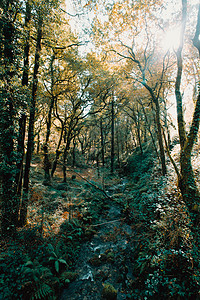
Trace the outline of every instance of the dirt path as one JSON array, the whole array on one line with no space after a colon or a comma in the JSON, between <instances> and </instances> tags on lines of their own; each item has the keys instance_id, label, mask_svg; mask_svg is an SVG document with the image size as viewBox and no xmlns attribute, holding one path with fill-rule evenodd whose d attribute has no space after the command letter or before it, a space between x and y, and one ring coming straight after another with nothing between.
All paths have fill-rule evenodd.
<instances>
[{"instance_id":1,"label":"dirt path","mask_svg":"<svg viewBox=\"0 0 200 300\"><path fill-rule=\"evenodd\" d=\"M68 300L66 299L75 300L83 300L102 299L102 292L105 284L111 284L117 291L117 298L113 294L113 298L108 299L127 299L125 293L128 281L131 279L130 265L128 261L129 243L130 237L134 234L131 226L125 223L120 206L116 204L111 204L110 208L105 216L100 218L99 222L100 226L95 226L96 233L91 240L82 244L79 258L76 264L75 271L78 275L77 280L69 284L68 288L63 291L61 298L61 300Z\"/></svg>"}]
</instances>

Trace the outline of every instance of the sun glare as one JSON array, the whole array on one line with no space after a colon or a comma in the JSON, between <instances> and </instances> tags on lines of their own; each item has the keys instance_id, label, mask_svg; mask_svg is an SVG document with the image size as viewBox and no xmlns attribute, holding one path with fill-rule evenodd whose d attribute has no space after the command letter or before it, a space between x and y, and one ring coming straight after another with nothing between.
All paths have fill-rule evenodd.
<instances>
[{"instance_id":1,"label":"sun glare","mask_svg":"<svg viewBox=\"0 0 200 300\"><path fill-rule=\"evenodd\" d=\"M170 50L177 49L179 45L180 41L180 28L174 28L174 29L167 31L164 36L162 43L162 48L167 51L168 50Z\"/></svg>"}]
</instances>

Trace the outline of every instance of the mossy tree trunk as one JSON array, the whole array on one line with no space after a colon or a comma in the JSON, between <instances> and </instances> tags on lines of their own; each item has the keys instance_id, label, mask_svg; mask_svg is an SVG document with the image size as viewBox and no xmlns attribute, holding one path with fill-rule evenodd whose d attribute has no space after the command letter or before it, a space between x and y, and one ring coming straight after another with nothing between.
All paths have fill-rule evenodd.
<instances>
[{"instance_id":1,"label":"mossy tree trunk","mask_svg":"<svg viewBox=\"0 0 200 300\"><path fill-rule=\"evenodd\" d=\"M38 21L37 36L36 45L35 56L34 71L33 75L32 94L30 108L29 124L28 135L28 139L26 157L25 169L24 174L23 195L23 196L20 213L20 225L22 226L26 224L27 217L28 199L29 182L30 168L31 161L32 155L34 148L34 129L35 117L36 103L36 99L38 84L38 74L40 62L41 45L42 33L43 19L41 14Z\"/></svg>"},{"instance_id":2,"label":"mossy tree trunk","mask_svg":"<svg viewBox=\"0 0 200 300\"><path fill-rule=\"evenodd\" d=\"M183 111L182 96L180 91L183 65L182 55L184 36L186 24L187 12L187 0L182 0L182 22L181 39L179 47L176 54L177 58L177 73L175 87L175 91L177 107L177 114L178 126L180 145L181 150L180 153L180 167L181 165L179 180L178 184L182 195L184 200L188 207L189 211L193 210L196 204L199 206L200 194L195 181L193 170L191 162L191 154L193 147L195 141L198 133L200 117L200 90L199 92L194 111L192 123L190 127L189 134L186 133L185 126ZM199 6L198 18L195 35L193 42L194 45L200 53L200 43L199 39L200 29L200 4Z\"/></svg>"},{"instance_id":3,"label":"mossy tree trunk","mask_svg":"<svg viewBox=\"0 0 200 300\"><path fill-rule=\"evenodd\" d=\"M12 10L15 11L14 6L15 5L14 1L9 1L2 3L1 7L3 11L2 17L0 21L2 38L1 42L2 52L2 71L1 75L2 85L0 95L0 116L1 114L0 122L1 158L0 170L1 180L2 199L1 200L2 208L1 227L3 235L12 235L15 233L16 225L16 221L18 213L17 207L18 208L16 196L16 185L14 185L15 164L14 145L14 120L15 116L14 101L14 92L12 86L12 81L16 73L15 66L14 68L15 53L16 31L13 19Z\"/></svg>"},{"instance_id":4,"label":"mossy tree trunk","mask_svg":"<svg viewBox=\"0 0 200 300\"><path fill-rule=\"evenodd\" d=\"M18 143L17 150L17 151L19 155L19 160L16 166L17 166L17 170L15 179L17 187L18 209L19 212L20 208L20 200L22 192L23 176L23 169L25 140L26 126L26 114L24 108L25 107L22 107L21 114L19 120L19 127L17 143ZM25 37L24 56L23 67L22 82L22 86L24 86L28 87L29 77L28 79L29 73L29 64L30 42L30 30L31 12L31 8L30 1L28 0L26 2L25 24L24 25ZM17 217L17 223L18 221L18 215Z\"/></svg>"}]
</instances>

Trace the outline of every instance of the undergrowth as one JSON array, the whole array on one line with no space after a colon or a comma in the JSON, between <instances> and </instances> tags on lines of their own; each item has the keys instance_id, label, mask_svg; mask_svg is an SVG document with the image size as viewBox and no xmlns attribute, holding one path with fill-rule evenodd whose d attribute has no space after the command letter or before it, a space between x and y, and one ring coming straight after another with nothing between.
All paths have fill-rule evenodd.
<instances>
[{"instance_id":1,"label":"undergrowth","mask_svg":"<svg viewBox=\"0 0 200 300\"><path fill-rule=\"evenodd\" d=\"M147 158L138 154L128 163L129 169L129 173L133 180L129 186L129 191L125 208L125 214L129 216L129 221L135 229L135 235L132 237L129 257L132 264L132 279L128 281L127 286L128 293L127 299L150 299L154 300L159 299L199 299L200 285L199 242L199 234L196 229L196 236L193 235L191 217L183 201L179 191L176 187L175 174L171 171L169 176L162 176L159 168L151 161ZM145 173L139 173L143 168L148 171ZM132 174L130 171L130 167L132 167ZM151 169L146 168L151 165Z\"/></svg>"},{"instance_id":2,"label":"undergrowth","mask_svg":"<svg viewBox=\"0 0 200 300\"><path fill-rule=\"evenodd\" d=\"M176 186L174 171L168 166L168 176L162 177L161 171L153 154L147 151L142 155L136 152L129 157L121 173L128 178L124 192L117 195L122 198L117 198L118 203L123 206L124 221L133 227L133 234L129 237L127 250L116 255L114 263L118 265L123 282L123 288L127 299L155 300L163 298L171 300L199 299L200 281L199 248L200 235L197 229L195 235L193 234L191 218ZM97 223L100 217L109 207L109 203L104 194L85 182L76 180L70 188L70 182L57 185L57 190L51 187L51 199L44 199L41 190L33 190L32 199L32 216L36 210L33 226L29 224L18 231L14 239L1 239L0 266L0 299L7 300L21 299L25 300L29 299L33 300L38 299L44 300L58 299L61 291L65 287L72 281L76 279L77 275L74 271L75 265L80 253L82 242L91 238L95 232L90 225ZM53 226L58 219L58 231L47 233L47 223ZM109 183L113 180L112 175L104 184L109 190ZM57 202L53 201L59 190L61 195ZM105 239L112 238L114 243L114 237L105 235ZM129 269L130 276L126 277ZM34 221L40 220L37 225ZM92 183L98 187L97 182Z\"/></svg>"},{"instance_id":3,"label":"undergrowth","mask_svg":"<svg viewBox=\"0 0 200 300\"><path fill-rule=\"evenodd\" d=\"M101 206L97 202L95 212L91 213L93 206L87 206L87 203L82 207L83 211L79 217L79 219L65 220L62 224L58 233L46 236L41 233L41 226L27 227L19 230L14 240L1 240L0 267L0 295L2 300L17 299L31 300L38 299L59 299L60 291L76 278L73 272L75 264L78 258L81 242L86 239L91 238L92 230L88 236L88 228L92 218L97 219L97 207Z\"/></svg>"},{"instance_id":4,"label":"undergrowth","mask_svg":"<svg viewBox=\"0 0 200 300\"><path fill-rule=\"evenodd\" d=\"M82 233L82 228L81 224L70 222L65 229L63 227L59 235L49 238L45 238L42 236L38 227L29 228L25 228L19 231L15 239L16 240L2 240L1 243L0 266L0 291L1 299L32 299L58 299L60 290L70 282L69 274L65 272L73 270L73 262L77 259ZM70 228L71 233L67 229Z\"/></svg>"}]
</instances>

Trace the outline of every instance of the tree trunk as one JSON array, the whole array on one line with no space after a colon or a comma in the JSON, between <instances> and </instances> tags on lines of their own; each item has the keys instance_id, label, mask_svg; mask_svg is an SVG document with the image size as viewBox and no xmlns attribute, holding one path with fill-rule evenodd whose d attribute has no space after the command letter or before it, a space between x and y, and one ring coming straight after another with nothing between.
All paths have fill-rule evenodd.
<instances>
[{"instance_id":1,"label":"tree trunk","mask_svg":"<svg viewBox=\"0 0 200 300\"><path fill-rule=\"evenodd\" d=\"M145 80L142 84L149 92L151 96L152 101L155 106L155 121L157 129L157 135L159 146L160 154L159 152L162 169L162 173L164 177L165 176L167 172L166 166L165 155L164 147L163 142L162 134L162 130L160 118L160 106L158 96L155 95L155 93L151 87L147 84L146 85Z\"/></svg>"},{"instance_id":2,"label":"tree trunk","mask_svg":"<svg viewBox=\"0 0 200 300\"><path fill-rule=\"evenodd\" d=\"M195 181L194 176L193 170L191 162L191 155L188 155L181 151L180 161L181 169L181 176L178 183L181 191L182 196L188 207L190 211L192 211L194 207L194 205L198 203L200 200L200 195Z\"/></svg>"},{"instance_id":3,"label":"tree trunk","mask_svg":"<svg viewBox=\"0 0 200 300\"><path fill-rule=\"evenodd\" d=\"M102 162L103 168L105 164L104 146L104 141L103 128L102 119L100 119L100 125L101 139L101 150Z\"/></svg>"},{"instance_id":4,"label":"tree trunk","mask_svg":"<svg viewBox=\"0 0 200 300\"><path fill-rule=\"evenodd\" d=\"M37 142L36 153L39 154L40 150L40 134L38 131L37 136Z\"/></svg>"},{"instance_id":5,"label":"tree trunk","mask_svg":"<svg viewBox=\"0 0 200 300\"><path fill-rule=\"evenodd\" d=\"M66 144L63 155L63 181L65 184L67 176L66 175L66 164L67 156L69 151L71 140L71 134L68 134L68 136L66 138L67 143Z\"/></svg>"},{"instance_id":6,"label":"tree trunk","mask_svg":"<svg viewBox=\"0 0 200 300\"><path fill-rule=\"evenodd\" d=\"M159 159L160 159L159 154L157 150L156 144L153 136L149 122L147 116L146 112L144 108L144 105L141 103L142 108L144 115L147 127L150 134L153 146L155 150L156 154L158 158Z\"/></svg>"},{"instance_id":7,"label":"tree trunk","mask_svg":"<svg viewBox=\"0 0 200 300\"><path fill-rule=\"evenodd\" d=\"M135 135L135 130L133 129L131 130L132 134L133 143L135 148L137 147L137 145L135 137L136 133ZM127 140L126 142L126 148L127 150ZM126 149L127 155L128 153L128 152Z\"/></svg>"},{"instance_id":8,"label":"tree trunk","mask_svg":"<svg viewBox=\"0 0 200 300\"><path fill-rule=\"evenodd\" d=\"M34 72L33 77L32 94L30 108L29 126L28 133L28 139L26 156L26 160L24 176L23 195L22 203L20 213L20 225L22 226L26 224L27 217L28 199L29 181L30 167L32 155L34 147L34 132L35 114L36 102L36 98L38 83L38 78L39 64L41 48L42 30L43 21L41 15L39 18L37 33L37 38L35 56Z\"/></svg>"},{"instance_id":9,"label":"tree trunk","mask_svg":"<svg viewBox=\"0 0 200 300\"><path fill-rule=\"evenodd\" d=\"M177 115L180 144L181 149L180 158L181 172L178 184L182 195L184 200L187 205L190 212L192 212L195 205L199 206L200 198L200 194L196 184L192 167L191 160L191 154L194 143L198 133L199 128L200 114L200 90L199 92L193 116L192 125L191 123L189 134L186 134L184 118L183 113L182 97L180 89L181 84L182 72L183 68L182 55L184 36L186 26L187 10L187 0L182 0L182 20L181 41L177 53L177 73L175 87L175 91L177 107ZM197 21L195 37L193 41L194 45L200 53L200 44L199 39L200 30L199 26L200 22L200 4L199 6L198 19ZM195 43L195 38L199 38L198 39L197 43ZM196 218L195 224L197 220Z\"/></svg>"},{"instance_id":10,"label":"tree trunk","mask_svg":"<svg viewBox=\"0 0 200 300\"><path fill-rule=\"evenodd\" d=\"M168 122L167 107L166 102L163 98L164 106L164 120L165 128L167 132L167 136L168 146L169 150L171 147L171 140L169 127Z\"/></svg>"},{"instance_id":11,"label":"tree trunk","mask_svg":"<svg viewBox=\"0 0 200 300\"><path fill-rule=\"evenodd\" d=\"M76 141L74 136L73 140L73 144L72 157L72 165L74 169L76 162Z\"/></svg>"},{"instance_id":12,"label":"tree trunk","mask_svg":"<svg viewBox=\"0 0 200 300\"><path fill-rule=\"evenodd\" d=\"M113 174L114 170L114 154L115 156L114 149L114 101L112 98L111 105L111 174Z\"/></svg>"},{"instance_id":13,"label":"tree trunk","mask_svg":"<svg viewBox=\"0 0 200 300\"><path fill-rule=\"evenodd\" d=\"M163 144L162 131L160 119L160 107L159 102L157 98L155 98L155 102L156 110L155 109L156 114L156 118L157 132L160 151L160 157L162 168L162 172L163 176L165 176L167 172L166 166L165 155L164 146Z\"/></svg>"},{"instance_id":14,"label":"tree trunk","mask_svg":"<svg viewBox=\"0 0 200 300\"><path fill-rule=\"evenodd\" d=\"M55 57L55 56L53 53L50 64L51 82L51 97L49 110L46 123L47 125L47 130L46 135L45 144L43 148L44 152L44 169L45 175L44 184L50 184L50 165L48 149L49 140L50 136L51 126L52 113L54 105L54 97L53 93L54 83L53 64Z\"/></svg>"},{"instance_id":15,"label":"tree trunk","mask_svg":"<svg viewBox=\"0 0 200 300\"><path fill-rule=\"evenodd\" d=\"M20 156L19 162L18 162L17 167L16 182L17 186L18 206L18 210L20 207L20 199L22 192L23 171L24 153L25 134L26 130L26 115L24 111L23 110L19 119L19 123L18 144L18 148L17 150ZM24 61L22 79L22 86L28 86L29 64L30 41L30 30L29 26L31 18L31 6L29 2L29 0L26 1L26 5L25 24L24 23L25 31L25 38L24 57Z\"/></svg>"},{"instance_id":16,"label":"tree trunk","mask_svg":"<svg viewBox=\"0 0 200 300\"><path fill-rule=\"evenodd\" d=\"M116 143L117 149L117 156L118 168L120 168L120 152L119 137L119 127L117 123L116 136L116 141L117 145Z\"/></svg>"},{"instance_id":17,"label":"tree trunk","mask_svg":"<svg viewBox=\"0 0 200 300\"><path fill-rule=\"evenodd\" d=\"M19 120L19 130L18 143L18 147L17 151L20 155L19 163L16 165L17 169L17 171L15 181L17 185L17 194L19 198L19 202L20 200L20 198L22 190L21 191L22 187L23 171L24 149L25 134L26 128L26 115L23 113Z\"/></svg>"},{"instance_id":18,"label":"tree trunk","mask_svg":"<svg viewBox=\"0 0 200 300\"><path fill-rule=\"evenodd\" d=\"M12 18L9 14L9 3L5 7L4 14L3 30L2 30L4 39L3 43L4 73L2 74L4 85L2 89L2 94L0 98L0 106L1 112L0 127L1 141L3 141L1 146L3 167L1 171L2 175L1 179L3 200L2 203L2 210L1 227L3 235L15 234L17 215L18 217L18 208L16 196L16 189L13 185L14 177L13 179L14 161L14 145L13 141L14 135L14 119L13 96L13 90L11 85L11 81L14 75L13 67L14 61L14 48L15 30L14 26L12 22Z\"/></svg>"},{"instance_id":19,"label":"tree trunk","mask_svg":"<svg viewBox=\"0 0 200 300\"><path fill-rule=\"evenodd\" d=\"M52 179L55 172L59 158L61 153L59 149L60 149L60 146L62 141L64 129L64 124L62 124L61 132L58 144L57 146L55 159L54 159L51 171L51 175Z\"/></svg>"}]
</instances>

